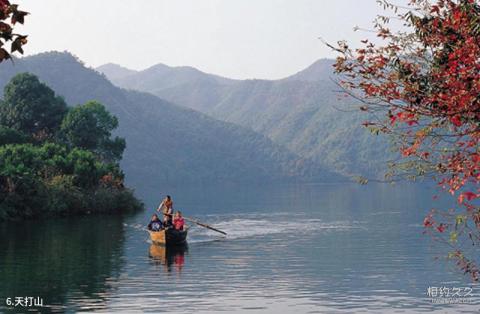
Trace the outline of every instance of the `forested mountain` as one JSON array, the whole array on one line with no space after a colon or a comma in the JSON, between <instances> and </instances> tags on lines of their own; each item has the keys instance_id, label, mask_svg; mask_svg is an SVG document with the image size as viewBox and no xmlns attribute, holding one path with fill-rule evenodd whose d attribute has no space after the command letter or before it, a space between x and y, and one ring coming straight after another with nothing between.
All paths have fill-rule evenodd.
<instances>
[{"instance_id":1,"label":"forested mountain","mask_svg":"<svg viewBox=\"0 0 480 314\"><path fill-rule=\"evenodd\" d=\"M361 124L369 118L355 108L351 99L346 99L340 96L333 72L333 60L321 59L302 71L281 80L239 80L215 79L212 75L197 71L189 79L182 73L182 80L176 80L178 68L169 68L171 82L163 75L157 76L147 69L118 79L111 75L112 69L104 72L113 83L123 87L151 93L180 105L201 111L213 117L250 128L265 135L275 142L285 146L293 153L312 160L330 169L335 169L345 175L360 175L380 177L386 168L386 161L391 158L386 138L372 136ZM100 72L106 68L99 68Z\"/></svg>"},{"instance_id":2,"label":"forested mountain","mask_svg":"<svg viewBox=\"0 0 480 314\"><path fill-rule=\"evenodd\" d=\"M87 68L73 56L67 53L50 52L15 60L14 64L7 62L0 66L0 86L3 87L14 74L20 72L32 72L59 94L63 95L68 104L80 104L90 100L97 100L119 119L118 135L125 138L127 145L122 164L127 176L127 182L138 188L164 183L231 181L290 179L319 179L326 181L338 179L338 175L323 170L307 159L299 157L266 137L246 128L217 120L196 111L175 105L150 94L124 90L113 85L102 75L92 69Z\"/></svg>"},{"instance_id":3,"label":"forested mountain","mask_svg":"<svg viewBox=\"0 0 480 314\"><path fill-rule=\"evenodd\" d=\"M155 95L166 95L168 98L173 99L193 109L204 112L208 110L210 105L216 103L221 100L224 88L233 85L239 81L229 79L214 75L205 73L191 67L172 67L162 64L155 65L142 71L136 71L130 70L118 65L109 63L96 68L99 72L103 73L117 86L133 90L148 92Z\"/></svg>"}]
</instances>

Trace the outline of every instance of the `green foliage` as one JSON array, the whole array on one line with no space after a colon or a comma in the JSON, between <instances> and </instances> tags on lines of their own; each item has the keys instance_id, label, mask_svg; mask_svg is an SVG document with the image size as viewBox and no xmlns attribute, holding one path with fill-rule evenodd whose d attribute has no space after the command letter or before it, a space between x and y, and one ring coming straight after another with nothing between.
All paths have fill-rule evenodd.
<instances>
[{"instance_id":1,"label":"green foliage","mask_svg":"<svg viewBox=\"0 0 480 314\"><path fill-rule=\"evenodd\" d=\"M56 96L53 91L31 74L20 74L13 78L11 82L6 86L4 100L0 109L0 149L0 220L5 220L55 215L83 214L93 212L112 212L138 209L143 206L123 184L124 176L117 162L121 158L126 142L121 138L110 139L111 131L118 126L118 121L100 103L91 102L73 109L66 115L66 106L62 99ZM60 133L67 138L67 144L58 137Z\"/></svg>"},{"instance_id":2,"label":"green foliage","mask_svg":"<svg viewBox=\"0 0 480 314\"><path fill-rule=\"evenodd\" d=\"M130 192L117 184L106 184L100 180L106 176L111 177L110 181L122 182L123 174L117 165L98 162L96 156L91 152L75 148L72 151L61 145L52 143L47 143L40 146L28 144L7 145L0 147L0 209L0 216L10 216L31 217L38 216L42 213L75 213L91 211L110 211L124 207L123 200L130 200L126 205L135 203Z\"/></svg>"},{"instance_id":3,"label":"green foliage","mask_svg":"<svg viewBox=\"0 0 480 314\"><path fill-rule=\"evenodd\" d=\"M6 127L0 125L0 145L15 144L27 143L30 140L29 137L21 132L15 130L10 128Z\"/></svg>"},{"instance_id":4,"label":"green foliage","mask_svg":"<svg viewBox=\"0 0 480 314\"><path fill-rule=\"evenodd\" d=\"M64 101L61 97L55 95L54 91L44 84L40 82L36 76L28 73L22 73L17 75L5 86L4 93L4 98L0 105L0 124L26 134L42 138L52 136L58 128L64 117L67 111L67 107Z\"/></svg>"},{"instance_id":5,"label":"green foliage","mask_svg":"<svg viewBox=\"0 0 480 314\"><path fill-rule=\"evenodd\" d=\"M118 137L111 139L111 132L118 127L118 122L117 118L109 113L101 103L94 101L90 101L83 105L80 105L70 110L63 121L61 127L61 134L71 147L77 147L95 152L105 160L113 161L121 159L125 146L125 141Z\"/></svg>"}]
</instances>

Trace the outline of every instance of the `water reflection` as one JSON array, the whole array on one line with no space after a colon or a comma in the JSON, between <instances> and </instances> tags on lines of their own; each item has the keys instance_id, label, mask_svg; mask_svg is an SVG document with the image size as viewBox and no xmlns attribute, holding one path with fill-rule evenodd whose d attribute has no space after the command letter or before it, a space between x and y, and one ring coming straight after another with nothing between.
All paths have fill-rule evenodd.
<instances>
[{"instance_id":1,"label":"water reflection","mask_svg":"<svg viewBox=\"0 0 480 314\"><path fill-rule=\"evenodd\" d=\"M19 295L42 296L50 307L41 312L55 311L72 312L82 311L99 312L158 312L209 313L217 311L242 313L259 311L272 313L285 312L357 312L364 310L371 312L470 312L480 306L477 293L473 304L436 305L427 300L425 293L428 286L464 287L472 284L448 264L434 261L434 257L440 253L422 233L421 223L423 216L432 206L431 193L413 188L401 189L385 186L360 187L356 185L312 186L219 187L164 189L176 197L178 207L195 217L229 233L225 238L205 228L190 226L189 247L178 250L152 245L144 229L151 215L150 210L127 218L101 217L31 222L27 224L0 225L0 313L3 297ZM150 208L158 205L158 199L145 200ZM474 286L474 293L480 291L478 286Z\"/></svg>"},{"instance_id":2,"label":"water reflection","mask_svg":"<svg viewBox=\"0 0 480 314\"><path fill-rule=\"evenodd\" d=\"M0 224L0 301L0 312L5 311L19 312L26 309L5 308L4 300L9 297L23 296L42 297L44 306L41 312L64 312L67 306L72 309L77 308L76 300L92 300L97 308L101 308L110 288L110 282L119 276L123 262L123 252L124 232L123 221L121 217L107 216L109 217L89 217L70 219L58 219L46 221L32 221L17 223Z\"/></svg>"},{"instance_id":3,"label":"water reflection","mask_svg":"<svg viewBox=\"0 0 480 314\"><path fill-rule=\"evenodd\" d=\"M149 256L154 265L163 265L165 272L172 272L172 266L176 269L177 273L181 273L185 263L185 253L188 253L188 245L176 246L173 247L154 244L151 244L149 248Z\"/></svg>"}]
</instances>

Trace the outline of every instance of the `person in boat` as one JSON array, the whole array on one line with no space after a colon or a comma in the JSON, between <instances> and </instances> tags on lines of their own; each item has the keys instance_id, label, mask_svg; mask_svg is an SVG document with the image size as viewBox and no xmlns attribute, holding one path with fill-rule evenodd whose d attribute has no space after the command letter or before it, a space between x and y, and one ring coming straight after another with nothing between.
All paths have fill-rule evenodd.
<instances>
[{"instance_id":1,"label":"person in boat","mask_svg":"<svg viewBox=\"0 0 480 314\"><path fill-rule=\"evenodd\" d=\"M167 195L162 201L159 206L158 205L157 211L162 211L165 216L165 214L169 215L173 215L173 202L170 195Z\"/></svg>"},{"instance_id":2,"label":"person in boat","mask_svg":"<svg viewBox=\"0 0 480 314\"><path fill-rule=\"evenodd\" d=\"M149 231L159 231L163 228L163 224L162 222L157 215L158 214L153 214L150 222L147 227Z\"/></svg>"},{"instance_id":3,"label":"person in boat","mask_svg":"<svg viewBox=\"0 0 480 314\"><path fill-rule=\"evenodd\" d=\"M176 231L177 230L183 231L184 227L184 219L182 216L182 215L181 211L176 211L175 216L174 214L173 225Z\"/></svg>"}]
</instances>

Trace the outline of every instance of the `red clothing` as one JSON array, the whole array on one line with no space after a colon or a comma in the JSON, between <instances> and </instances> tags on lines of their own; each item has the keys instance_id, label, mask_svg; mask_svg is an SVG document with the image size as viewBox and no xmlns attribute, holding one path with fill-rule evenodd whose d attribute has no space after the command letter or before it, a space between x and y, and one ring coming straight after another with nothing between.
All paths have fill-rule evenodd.
<instances>
[{"instance_id":1,"label":"red clothing","mask_svg":"<svg viewBox=\"0 0 480 314\"><path fill-rule=\"evenodd\" d=\"M183 217L175 217L173 220L173 224L175 228L175 230L183 230L184 226L184 221Z\"/></svg>"}]
</instances>

